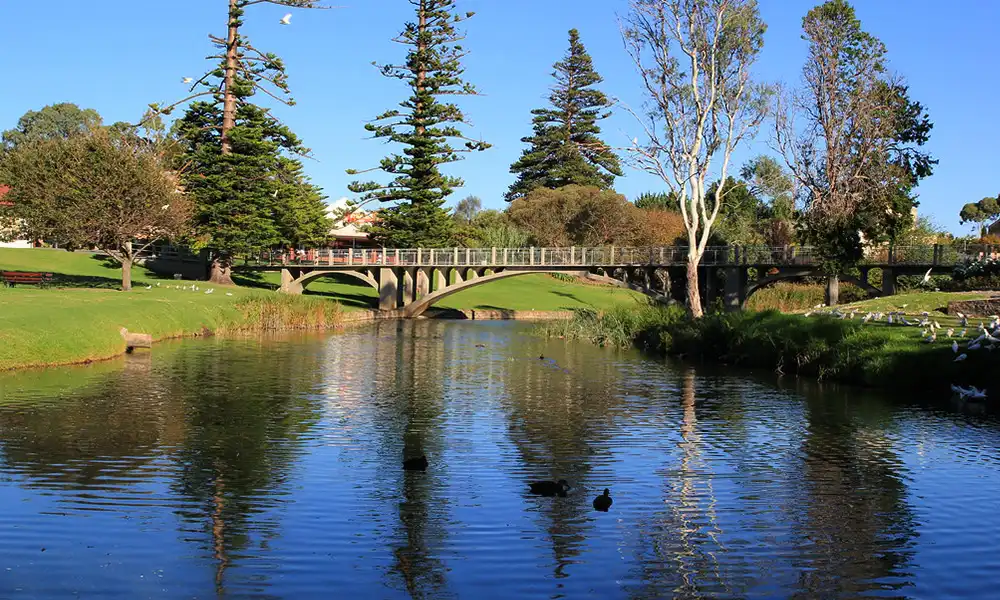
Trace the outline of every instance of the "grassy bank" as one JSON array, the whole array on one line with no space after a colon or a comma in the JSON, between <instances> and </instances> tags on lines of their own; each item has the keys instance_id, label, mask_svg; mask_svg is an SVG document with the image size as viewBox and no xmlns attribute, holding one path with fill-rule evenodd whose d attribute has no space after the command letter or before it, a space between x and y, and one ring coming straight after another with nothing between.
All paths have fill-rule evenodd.
<instances>
[{"instance_id":1,"label":"grassy bank","mask_svg":"<svg viewBox=\"0 0 1000 600\"><path fill-rule=\"evenodd\" d=\"M967 352L968 360L956 363L950 340L943 331L936 343L922 342L920 327L889 326L883 323L863 323L858 319L839 319L829 315L802 316L769 311L710 315L696 321L689 319L682 309L647 306L639 310L611 310L603 313L583 312L570 321L545 324L542 329L547 335L586 340L598 344L623 347L635 345L657 353L742 367L773 370L778 373L804 375L856 384L905 390L916 393L949 394L949 384L972 385L1000 394L994 375L1000 355L983 350ZM905 304L907 313L931 312L946 306L947 294L915 294L857 303L858 309L895 310ZM945 328L958 325L938 311L931 315ZM961 344L979 334L971 328L964 339L954 338Z\"/></svg>"},{"instance_id":2,"label":"grassy bank","mask_svg":"<svg viewBox=\"0 0 1000 600\"><path fill-rule=\"evenodd\" d=\"M340 307L335 303L316 299L284 296L256 291L238 291L227 297L225 288L218 288L212 293L153 287L153 290L138 289L128 293L95 289L0 289L0 370L25 367L73 363L104 359L121 354L126 349L119 328L150 334L156 339L236 331L258 331L305 328L323 328L336 325L340 318Z\"/></svg>"}]
</instances>

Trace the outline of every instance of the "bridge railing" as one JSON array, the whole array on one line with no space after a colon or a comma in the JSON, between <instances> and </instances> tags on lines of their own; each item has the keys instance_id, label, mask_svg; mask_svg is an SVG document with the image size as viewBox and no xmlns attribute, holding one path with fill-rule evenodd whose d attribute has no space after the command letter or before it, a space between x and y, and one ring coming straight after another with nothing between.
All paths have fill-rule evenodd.
<instances>
[{"instance_id":1,"label":"bridge railing","mask_svg":"<svg viewBox=\"0 0 1000 600\"><path fill-rule=\"evenodd\" d=\"M575 247L398 249L376 248L350 249L322 249L299 251L270 251L240 259L240 264L252 266L374 266L483 267L497 266L536 267L566 267L681 266L687 263L688 248L679 246L653 247ZM711 246L706 248L700 264L707 266L807 266L817 264L819 257L815 249L809 246ZM996 247L963 245L925 245L871 248L867 251L862 263L869 266L900 265L920 265L950 267L983 254L995 256Z\"/></svg>"}]
</instances>

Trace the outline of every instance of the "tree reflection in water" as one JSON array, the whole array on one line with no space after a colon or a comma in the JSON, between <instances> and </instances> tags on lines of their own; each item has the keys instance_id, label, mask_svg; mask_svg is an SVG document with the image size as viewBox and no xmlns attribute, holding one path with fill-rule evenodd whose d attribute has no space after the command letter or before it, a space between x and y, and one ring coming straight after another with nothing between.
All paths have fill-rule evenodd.
<instances>
[{"instance_id":1,"label":"tree reflection in water","mask_svg":"<svg viewBox=\"0 0 1000 600\"><path fill-rule=\"evenodd\" d=\"M554 557L554 577L558 580L568 576L566 569L574 563L584 549L591 524L586 517L592 511L590 490L607 487L611 471L603 466L610 459L609 444L617 429L608 425L624 402L624 396L618 388L620 380L619 367L612 361L594 362L567 346L549 345L543 359L538 359L532 347L516 353L518 358L508 363L503 375L505 385L499 390L507 421L508 436L519 456L517 477L526 493L530 481L566 479L572 487L568 498L539 498L535 504Z\"/></svg>"},{"instance_id":2,"label":"tree reflection in water","mask_svg":"<svg viewBox=\"0 0 1000 600\"><path fill-rule=\"evenodd\" d=\"M399 577L411 598L442 598L446 593L445 567L437 557L445 537L446 508L438 492L448 469L442 458L444 445L441 424L443 409L443 374L446 362L445 345L431 332L439 330L429 320L410 323L393 323L379 325L375 359L374 416L381 438L380 469L385 479L380 487L399 492L397 533L392 536L394 563L389 572ZM426 455L431 463L426 472L402 470L402 460ZM387 329L395 330L391 336L382 334ZM373 493L381 496L387 490L379 489Z\"/></svg>"},{"instance_id":3,"label":"tree reflection in water","mask_svg":"<svg viewBox=\"0 0 1000 600\"><path fill-rule=\"evenodd\" d=\"M184 375L171 380L171 395L185 400L185 437L175 456L179 472L174 482L175 491L189 501L178 513L195 531L208 531L211 539L211 551L216 563L215 581L218 594L225 593L225 571L246 552L251 557L254 541L262 548L280 533L280 525L274 512L284 501L280 492L293 472L293 463L302 451L305 435L318 420L320 405L308 395L318 378L320 364L315 356L287 352L286 346L265 344L254 346L240 344L225 352L199 352L194 348L178 353L172 371ZM248 385L245 378L247 372L266 372L270 376L256 378Z\"/></svg>"}]
</instances>

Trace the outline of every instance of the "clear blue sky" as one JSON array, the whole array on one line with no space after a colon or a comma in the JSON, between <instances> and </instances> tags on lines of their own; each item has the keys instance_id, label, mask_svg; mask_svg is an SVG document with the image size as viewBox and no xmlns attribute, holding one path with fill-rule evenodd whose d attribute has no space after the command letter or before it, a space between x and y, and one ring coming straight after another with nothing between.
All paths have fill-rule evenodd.
<instances>
[{"instance_id":1,"label":"clear blue sky","mask_svg":"<svg viewBox=\"0 0 1000 600\"><path fill-rule=\"evenodd\" d=\"M32 2L3 2L0 17L6 24L0 66L5 88L0 94L0 128L10 128L25 111L63 100L99 110L107 122L137 119L149 102L177 100L184 92L181 76L197 77L207 68L208 33L224 33L226 0L99 0L36 0ZM956 214L963 203L1000 193L1000 120L997 116L1000 81L996 35L1000 6L998 0L858 0L855 5L865 28L886 42L893 69L907 78L913 98L925 104L935 125L928 149L941 161L934 176L920 185L921 212L954 231L961 231ZM503 207L502 195L512 180L507 168L524 147L519 140L530 132L530 110L543 104L550 84L551 65L565 53L568 28L577 27L605 81L603 91L635 107L641 103L637 77L620 41L615 15L626 11L627 0L460 0L460 8L478 12L467 24L467 77L485 95L459 100L475 126L469 133L495 144L491 150L445 168L466 179L466 186L451 197L452 203L469 194L479 195L488 207ZM406 49L389 41L413 14L406 0L337 0L347 8L330 11L294 11L291 27L277 25L286 8L268 5L250 7L247 31L257 46L285 57L298 105L275 110L312 148L317 161L307 161L308 172L332 200L347 194L345 169L373 167L386 150L380 141L366 140L362 123L401 100L407 92L397 81L381 78L370 62L399 60ZM800 39L801 16L817 2L801 0L760 0L769 29L757 76L767 80L798 84L806 44ZM641 131L627 114L619 113L603 123L605 140L621 146ZM664 186L646 174L630 171L615 187L629 197ZM770 152L765 138L745 148L736 158L737 166L752 155Z\"/></svg>"}]
</instances>

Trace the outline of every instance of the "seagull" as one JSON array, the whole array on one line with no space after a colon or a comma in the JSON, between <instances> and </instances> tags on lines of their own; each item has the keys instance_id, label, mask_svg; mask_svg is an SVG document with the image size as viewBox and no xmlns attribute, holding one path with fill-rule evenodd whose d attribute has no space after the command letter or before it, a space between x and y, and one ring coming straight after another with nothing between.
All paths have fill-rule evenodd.
<instances>
[{"instance_id":1,"label":"seagull","mask_svg":"<svg viewBox=\"0 0 1000 600\"><path fill-rule=\"evenodd\" d=\"M150 285L148 285L146 286L145 287L146 290L151 290L152 288L152 286Z\"/></svg>"},{"instance_id":2,"label":"seagull","mask_svg":"<svg viewBox=\"0 0 1000 600\"><path fill-rule=\"evenodd\" d=\"M963 353L956 357L953 362L959 362L963 361L967 359L967 354Z\"/></svg>"},{"instance_id":3,"label":"seagull","mask_svg":"<svg viewBox=\"0 0 1000 600\"><path fill-rule=\"evenodd\" d=\"M280 24L285 25L290 25L290 20L293 14L289 13L288 13L280 20Z\"/></svg>"},{"instance_id":4,"label":"seagull","mask_svg":"<svg viewBox=\"0 0 1000 600\"><path fill-rule=\"evenodd\" d=\"M168 210L170 206L171 205L167 204L161 207L161 210Z\"/></svg>"},{"instance_id":5,"label":"seagull","mask_svg":"<svg viewBox=\"0 0 1000 600\"><path fill-rule=\"evenodd\" d=\"M638 146L638 143L639 141L637 137L634 137L632 141L633 146Z\"/></svg>"},{"instance_id":6,"label":"seagull","mask_svg":"<svg viewBox=\"0 0 1000 600\"><path fill-rule=\"evenodd\" d=\"M227 292L226 295L228 296L232 296L234 295L230 292Z\"/></svg>"},{"instance_id":7,"label":"seagull","mask_svg":"<svg viewBox=\"0 0 1000 600\"><path fill-rule=\"evenodd\" d=\"M952 346L951 345L953 352L957 354L958 352L959 347L957 341L953 341Z\"/></svg>"},{"instance_id":8,"label":"seagull","mask_svg":"<svg viewBox=\"0 0 1000 600\"><path fill-rule=\"evenodd\" d=\"M930 281L930 275L932 271L931 267L925 274L923 278L921 283L925 285L929 283Z\"/></svg>"},{"instance_id":9,"label":"seagull","mask_svg":"<svg viewBox=\"0 0 1000 600\"><path fill-rule=\"evenodd\" d=\"M185 77L182 79L182 83L187 84L191 84L193 81L194 80L190 77Z\"/></svg>"}]
</instances>

